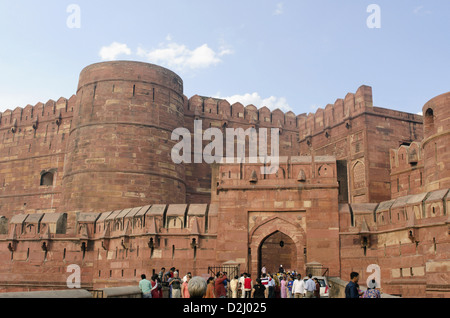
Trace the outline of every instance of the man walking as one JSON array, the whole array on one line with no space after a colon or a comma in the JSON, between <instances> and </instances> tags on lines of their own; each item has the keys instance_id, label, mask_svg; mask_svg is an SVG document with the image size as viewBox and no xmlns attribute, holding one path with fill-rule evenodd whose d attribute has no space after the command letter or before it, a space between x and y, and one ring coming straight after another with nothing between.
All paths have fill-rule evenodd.
<instances>
[{"instance_id":1,"label":"man walking","mask_svg":"<svg viewBox=\"0 0 450 318\"><path fill-rule=\"evenodd\" d=\"M294 282L292 288L292 292L294 296L294 298L303 298L303 296L305 292L305 284L303 280L301 278L301 274L299 274L298 273L297 278Z\"/></svg>"},{"instance_id":2,"label":"man walking","mask_svg":"<svg viewBox=\"0 0 450 318\"><path fill-rule=\"evenodd\" d=\"M316 288L315 282L312 279L312 274L309 274L308 276L309 278L306 283L305 285L306 293L306 298L313 298L314 296L314 292Z\"/></svg>"}]
</instances>

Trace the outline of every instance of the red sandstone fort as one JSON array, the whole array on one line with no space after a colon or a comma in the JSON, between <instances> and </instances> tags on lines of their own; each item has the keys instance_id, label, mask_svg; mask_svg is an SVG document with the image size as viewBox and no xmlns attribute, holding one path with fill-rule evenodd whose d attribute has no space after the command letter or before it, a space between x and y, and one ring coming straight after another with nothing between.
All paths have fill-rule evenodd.
<instances>
[{"instance_id":1,"label":"red sandstone fort","mask_svg":"<svg viewBox=\"0 0 450 318\"><path fill-rule=\"evenodd\" d=\"M135 285L142 273L158 273L161 267L177 267L182 273L205 274L210 266L234 264L256 276L264 263L269 271L276 271L281 263L285 269L295 269L304 275L310 266L318 266L332 276L348 280L350 272L359 271L363 286L370 272L365 271L370 264L380 266L382 292L408 297L450 297L450 226L450 92L431 99L423 108L423 116L373 106L371 87L363 86L313 114L295 114L237 103L230 105L227 101L196 95L188 99L183 93L183 80L170 70L147 63L117 61L91 65L82 70L75 96L0 112L0 292L66 289L67 265L80 265L82 287L91 290L104 287ZM177 141L170 140L172 131L181 126L194 132L194 120L201 120L204 128L280 128L280 169L273 175L260 174L261 163L210 164L203 163L173 164L170 153Z\"/></svg>"}]
</instances>

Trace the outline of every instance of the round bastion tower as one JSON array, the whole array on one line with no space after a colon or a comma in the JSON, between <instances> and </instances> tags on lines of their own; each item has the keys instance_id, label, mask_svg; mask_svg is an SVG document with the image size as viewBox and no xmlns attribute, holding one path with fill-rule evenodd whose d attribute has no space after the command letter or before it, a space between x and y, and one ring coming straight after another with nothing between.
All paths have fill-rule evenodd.
<instances>
[{"instance_id":1,"label":"round bastion tower","mask_svg":"<svg viewBox=\"0 0 450 318\"><path fill-rule=\"evenodd\" d=\"M450 91L434 98L427 102L423 108L424 124L424 139L422 143L425 155L424 160L424 172L426 191L434 191L434 190L450 188Z\"/></svg>"},{"instance_id":2,"label":"round bastion tower","mask_svg":"<svg viewBox=\"0 0 450 318\"><path fill-rule=\"evenodd\" d=\"M77 93L77 106L74 112L68 143L63 176L63 202L60 212L101 212L141 206L157 203L184 203L186 191L184 166L173 163L171 157L171 149L178 141L171 141L172 130L184 125L183 90L183 80L172 71L156 65L146 63L126 61L115 61L93 64L83 69L80 75Z\"/></svg>"}]
</instances>

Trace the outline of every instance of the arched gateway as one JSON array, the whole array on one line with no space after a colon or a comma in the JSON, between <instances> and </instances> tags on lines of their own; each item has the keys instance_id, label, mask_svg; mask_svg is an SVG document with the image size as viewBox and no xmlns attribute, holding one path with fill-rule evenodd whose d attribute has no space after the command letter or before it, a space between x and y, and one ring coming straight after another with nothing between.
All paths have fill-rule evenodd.
<instances>
[{"instance_id":1,"label":"arched gateway","mask_svg":"<svg viewBox=\"0 0 450 318\"><path fill-rule=\"evenodd\" d=\"M305 269L305 261L306 239L305 231L300 225L279 217L273 217L254 226L249 235L249 245L250 249L249 262L249 270L253 277L259 277L262 265L266 266L268 272L274 273L278 271L280 264L287 270L295 270L303 273Z\"/></svg>"}]
</instances>

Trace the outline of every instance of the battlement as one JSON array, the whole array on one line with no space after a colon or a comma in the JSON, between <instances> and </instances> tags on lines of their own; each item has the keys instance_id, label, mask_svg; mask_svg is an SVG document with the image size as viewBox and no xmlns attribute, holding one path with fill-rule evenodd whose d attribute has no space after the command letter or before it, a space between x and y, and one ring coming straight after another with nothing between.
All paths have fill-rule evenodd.
<instances>
[{"instance_id":1,"label":"battlement","mask_svg":"<svg viewBox=\"0 0 450 318\"><path fill-rule=\"evenodd\" d=\"M218 206L214 204L156 204L145 206L105 212L76 213L76 227L68 227L67 213L46 213L16 214L9 219L0 216L0 235L6 235L8 240L15 241L25 238L53 238L60 234L65 237L77 236L81 239L111 238L141 234L156 235L160 233L169 234L201 235L214 234L217 229L217 222ZM68 228L76 229L75 233L69 232Z\"/></svg>"},{"instance_id":2,"label":"battlement","mask_svg":"<svg viewBox=\"0 0 450 318\"><path fill-rule=\"evenodd\" d=\"M194 95L185 104L185 115L193 117L198 119L202 117L207 117L212 119L219 120L224 124L228 124L229 121L255 126L269 126L275 128L289 129L294 130L298 128L298 117L291 111L285 113L279 109L272 111L267 107L265 106L259 109L255 106L251 104L246 106L238 102L231 105L227 100Z\"/></svg>"},{"instance_id":3,"label":"battlement","mask_svg":"<svg viewBox=\"0 0 450 318\"><path fill-rule=\"evenodd\" d=\"M344 99L337 99L334 104L328 104L325 109L319 108L315 113L303 114L299 116L300 140L310 137L332 128L335 126L343 123L350 124L348 121L352 118L364 112L369 108L372 110L373 106L372 87L364 85L359 87L356 93L348 93Z\"/></svg>"},{"instance_id":4,"label":"battlement","mask_svg":"<svg viewBox=\"0 0 450 318\"><path fill-rule=\"evenodd\" d=\"M43 122L54 121L59 126L64 118L72 117L74 109L76 106L76 96L72 95L69 99L62 97L55 101L50 99L45 104L40 102L35 105L28 105L24 108L18 107L13 110L8 109L3 112L0 112L0 130L9 129L14 133L21 127L32 125L36 131L39 127L39 122Z\"/></svg>"},{"instance_id":5,"label":"battlement","mask_svg":"<svg viewBox=\"0 0 450 318\"><path fill-rule=\"evenodd\" d=\"M402 145L397 149L390 149L390 162L391 174L395 174L401 171L414 167L423 166L423 161L422 146L421 142L414 141L409 145Z\"/></svg>"},{"instance_id":6,"label":"battlement","mask_svg":"<svg viewBox=\"0 0 450 318\"><path fill-rule=\"evenodd\" d=\"M268 107L264 106L258 109L256 106L251 104L246 106L238 102L231 105L227 100L197 95L195 95L190 98L185 97L184 107L186 116L194 117L195 119L206 118L221 121L221 127L228 126L230 122L234 122L238 124L243 124L255 127L260 126L292 130L299 134L298 137L301 140L343 123L363 112L373 108L372 87L364 85L359 87L356 93L348 93L344 99L337 99L334 104L328 104L324 109L320 108L314 113L296 115L291 111L285 113L279 109L271 111ZM382 108L376 110L383 112Z\"/></svg>"},{"instance_id":7,"label":"battlement","mask_svg":"<svg viewBox=\"0 0 450 318\"><path fill-rule=\"evenodd\" d=\"M402 196L391 200L378 203L350 204L339 204L339 211L344 217L341 218L341 228L346 229L351 232L364 234L381 232L401 228L411 229L405 239L418 240L416 229L433 223L446 222L448 218L448 212L450 208L450 189L443 189L438 191L428 192L424 192L413 195Z\"/></svg>"},{"instance_id":8,"label":"battlement","mask_svg":"<svg viewBox=\"0 0 450 318\"><path fill-rule=\"evenodd\" d=\"M218 206L214 204L177 204L173 205L156 204L107 212L71 213L49 213L17 214L8 219L0 215L0 260L8 264L0 274L0 283L8 280L4 273L21 275L26 272L34 278L23 278L37 289L46 289L50 286L65 288L65 276L67 264L76 264L83 267L81 280L85 288L92 289L92 285L102 286L113 284L124 285L135 281L140 274L164 266L176 259L178 268L184 272L196 270L196 261L210 263L214 262L215 258L214 250L216 242L218 223ZM10 289L17 291L20 287L2 286L3 291Z\"/></svg>"},{"instance_id":9,"label":"battlement","mask_svg":"<svg viewBox=\"0 0 450 318\"><path fill-rule=\"evenodd\" d=\"M122 235L147 234L151 235L164 234L170 234L201 235L215 233L216 228L217 206L205 204L155 204L142 207L131 208L94 214L80 214L79 219L83 217L83 224L86 224L85 216L90 216L89 222L94 224L95 228L94 233L96 237L109 238Z\"/></svg>"}]
</instances>

